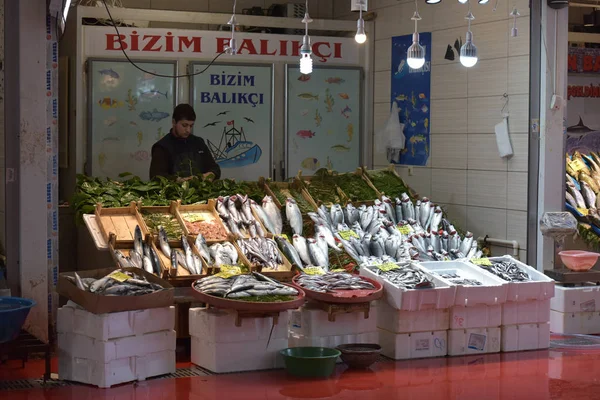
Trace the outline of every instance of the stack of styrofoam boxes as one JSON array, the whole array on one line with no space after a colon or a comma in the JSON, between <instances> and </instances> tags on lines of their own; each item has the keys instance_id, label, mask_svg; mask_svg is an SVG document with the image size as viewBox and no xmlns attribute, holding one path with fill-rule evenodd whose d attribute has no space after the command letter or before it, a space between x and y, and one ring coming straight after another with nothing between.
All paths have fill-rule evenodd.
<instances>
[{"instance_id":1,"label":"stack of styrofoam boxes","mask_svg":"<svg viewBox=\"0 0 600 400\"><path fill-rule=\"evenodd\" d=\"M189 313L189 331L191 338L191 362L210 371L217 373L222 373L271 369L283 367L283 361L278 352L288 347L288 312L279 313L277 325L272 317L258 318L241 318L241 326L236 326L237 315L235 311L210 308L190 308Z\"/></svg>"},{"instance_id":2,"label":"stack of styrofoam boxes","mask_svg":"<svg viewBox=\"0 0 600 400\"><path fill-rule=\"evenodd\" d=\"M371 302L368 318L365 318L364 311L336 314L335 321L330 321L328 313L309 301L299 309L290 311L289 338L288 343L289 347L327 347L334 348L339 345L354 343L380 343L376 324L378 311L375 302Z\"/></svg>"},{"instance_id":3,"label":"stack of styrofoam boxes","mask_svg":"<svg viewBox=\"0 0 600 400\"><path fill-rule=\"evenodd\" d=\"M580 286L568 287L558 284L555 288L555 296L551 300L550 323L550 329L552 333L567 334L600 334L600 287L592 283L588 283Z\"/></svg>"},{"instance_id":4,"label":"stack of styrofoam boxes","mask_svg":"<svg viewBox=\"0 0 600 400\"><path fill-rule=\"evenodd\" d=\"M501 351L506 352L544 349L549 347L550 333L550 303L555 291L555 281L531 267L507 255L507 256L491 258L490 261L505 261L514 263L528 274L531 280L524 282L508 282L507 300L502 306L502 332Z\"/></svg>"},{"instance_id":5,"label":"stack of styrofoam boxes","mask_svg":"<svg viewBox=\"0 0 600 400\"><path fill-rule=\"evenodd\" d=\"M176 369L176 334L174 330L175 312L174 307L156 308L104 314L93 314L69 301L66 305L58 310L57 323L59 358L59 378L93 385L104 388L131 381L140 381L150 377L173 373Z\"/></svg>"},{"instance_id":6,"label":"stack of styrofoam boxes","mask_svg":"<svg viewBox=\"0 0 600 400\"><path fill-rule=\"evenodd\" d=\"M444 262L421 262L422 266L425 270L437 275L450 274L457 275L462 278L475 279L483 284L479 286L472 286L456 285L456 291L454 303L450 309L450 322L448 334L448 355L453 356L471 354L500 353L501 343L501 306L506 300L508 286L503 280L490 273L470 264L460 261L446 261Z\"/></svg>"},{"instance_id":7,"label":"stack of styrofoam boxes","mask_svg":"<svg viewBox=\"0 0 600 400\"><path fill-rule=\"evenodd\" d=\"M448 308L453 304L456 288L440 279L425 272L416 264L412 264L413 267L423 271L433 280L435 287L430 289L405 289L390 282L371 271L370 267L361 267L361 275L377 280L384 286L384 299L380 300L378 307L377 325L379 329L379 339L383 355L398 360L419 358L438 357L447 355L447 331L449 323Z\"/></svg>"}]
</instances>

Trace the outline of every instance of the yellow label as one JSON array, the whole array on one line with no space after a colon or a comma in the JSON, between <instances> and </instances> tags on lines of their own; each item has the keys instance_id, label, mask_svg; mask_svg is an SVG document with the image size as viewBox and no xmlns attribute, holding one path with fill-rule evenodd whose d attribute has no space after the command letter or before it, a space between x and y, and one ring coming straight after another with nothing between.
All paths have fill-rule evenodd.
<instances>
[{"instance_id":1,"label":"yellow label","mask_svg":"<svg viewBox=\"0 0 600 400\"><path fill-rule=\"evenodd\" d=\"M385 272L385 271L389 271L402 268L400 266L394 263L389 262L381 265L378 265L377 268Z\"/></svg>"},{"instance_id":2,"label":"yellow label","mask_svg":"<svg viewBox=\"0 0 600 400\"><path fill-rule=\"evenodd\" d=\"M588 214L588 209L581 208L577 208L577 211L581 214L585 216L589 215Z\"/></svg>"},{"instance_id":3,"label":"yellow label","mask_svg":"<svg viewBox=\"0 0 600 400\"><path fill-rule=\"evenodd\" d=\"M342 239L346 240L347 241L352 237L359 238L359 235L353 231L352 230L348 230L346 231L339 231L338 233Z\"/></svg>"},{"instance_id":4,"label":"yellow label","mask_svg":"<svg viewBox=\"0 0 600 400\"><path fill-rule=\"evenodd\" d=\"M285 234L278 234L274 236L285 238L284 239L287 241L291 243L288 236Z\"/></svg>"},{"instance_id":5,"label":"yellow label","mask_svg":"<svg viewBox=\"0 0 600 400\"><path fill-rule=\"evenodd\" d=\"M348 272L344 269L332 269L334 270L330 270L330 272L335 273L344 272Z\"/></svg>"},{"instance_id":6,"label":"yellow label","mask_svg":"<svg viewBox=\"0 0 600 400\"><path fill-rule=\"evenodd\" d=\"M584 162L580 159L576 159L572 161L571 162L571 167L577 172L583 169L586 169L587 167Z\"/></svg>"},{"instance_id":7,"label":"yellow label","mask_svg":"<svg viewBox=\"0 0 600 400\"><path fill-rule=\"evenodd\" d=\"M225 279L242 274L241 268L236 266L222 265L220 268L220 272L214 275L214 276L223 278Z\"/></svg>"},{"instance_id":8,"label":"yellow label","mask_svg":"<svg viewBox=\"0 0 600 400\"><path fill-rule=\"evenodd\" d=\"M203 214L201 213L188 213L184 214L184 219L189 222L192 223L203 221L205 221L205 218Z\"/></svg>"},{"instance_id":9,"label":"yellow label","mask_svg":"<svg viewBox=\"0 0 600 400\"><path fill-rule=\"evenodd\" d=\"M492 265L491 261L487 258L480 258L478 259L474 259L470 260L473 264L483 266L492 266Z\"/></svg>"},{"instance_id":10,"label":"yellow label","mask_svg":"<svg viewBox=\"0 0 600 400\"><path fill-rule=\"evenodd\" d=\"M406 225L405 225L397 228L400 233L406 235L410 234L411 233L411 229L410 226Z\"/></svg>"},{"instance_id":11,"label":"yellow label","mask_svg":"<svg viewBox=\"0 0 600 400\"><path fill-rule=\"evenodd\" d=\"M130 277L130 276L122 272L118 271L115 271L109 275L109 277L119 282L123 282L131 278Z\"/></svg>"},{"instance_id":12,"label":"yellow label","mask_svg":"<svg viewBox=\"0 0 600 400\"><path fill-rule=\"evenodd\" d=\"M304 269L304 273L306 273L308 275L324 275L325 273L325 271L320 267L305 267Z\"/></svg>"}]
</instances>

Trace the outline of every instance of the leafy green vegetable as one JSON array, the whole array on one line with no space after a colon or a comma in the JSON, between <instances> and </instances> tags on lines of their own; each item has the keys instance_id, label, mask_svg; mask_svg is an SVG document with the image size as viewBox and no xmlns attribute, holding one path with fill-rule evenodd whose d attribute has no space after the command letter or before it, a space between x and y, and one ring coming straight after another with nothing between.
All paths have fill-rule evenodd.
<instances>
[{"instance_id":1,"label":"leafy green vegetable","mask_svg":"<svg viewBox=\"0 0 600 400\"><path fill-rule=\"evenodd\" d=\"M348 255L345 251L341 252L341 253L329 248L329 259L330 263L329 270L338 269L344 269L349 272L351 272L356 269L358 269L358 266L354 259Z\"/></svg>"},{"instance_id":2,"label":"leafy green vegetable","mask_svg":"<svg viewBox=\"0 0 600 400\"><path fill-rule=\"evenodd\" d=\"M239 193L248 195L249 198L255 201L259 204L262 204L262 200L265 195L264 191L262 190L257 182L243 182L239 185L245 188Z\"/></svg>"},{"instance_id":3,"label":"leafy green vegetable","mask_svg":"<svg viewBox=\"0 0 600 400\"><path fill-rule=\"evenodd\" d=\"M154 235L158 235L158 227L162 225L167 235L168 240L179 240L183 233L182 229L177 220L177 219L170 214L162 213L157 213L143 212L143 217L146 224L150 230Z\"/></svg>"},{"instance_id":4,"label":"leafy green vegetable","mask_svg":"<svg viewBox=\"0 0 600 400\"><path fill-rule=\"evenodd\" d=\"M308 191L315 201L319 200L324 203L339 203L341 202L336 190L336 186L334 178L331 176L326 168L322 168L317 170L307 185L308 187Z\"/></svg>"},{"instance_id":5,"label":"leafy green vegetable","mask_svg":"<svg viewBox=\"0 0 600 400\"><path fill-rule=\"evenodd\" d=\"M392 172L387 170L381 170L377 171L368 171L367 174L368 177L379 192L383 192L387 196L392 198L400 197L402 193L410 193L409 189L404 183L401 179Z\"/></svg>"},{"instance_id":6,"label":"leafy green vegetable","mask_svg":"<svg viewBox=\"0 0 600 400\"><path fill-rule=\"evenodd\" d=\"M377 199L377 194L367 183L362 177L353 173L348 173L334 176L334 181L349 198L352 201L367 201Z\"/></svg>"},{"instance_id":7,"label":"leafy green vegetable","mask_svg":"<svg viewBox=\"0 0 600 400\"><path fill-rule=\"evenodd\" d=\"M303 214L314 211L314 209L302 195L302 193L290 187L289 189L285 189L272 185L271 190L282 206L285 206L286 198L293 198L296 202L300 210Z\"/></svg>"}]
</instances>

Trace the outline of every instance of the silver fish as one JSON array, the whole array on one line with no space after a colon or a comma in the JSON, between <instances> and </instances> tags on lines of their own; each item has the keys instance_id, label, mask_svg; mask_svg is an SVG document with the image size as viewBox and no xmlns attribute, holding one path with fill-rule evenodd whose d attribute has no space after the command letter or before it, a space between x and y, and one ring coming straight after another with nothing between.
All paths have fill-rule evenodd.
<instances>
[{"instance_id":1,"label":"silver fish","mask_svg":"<svg viewBox=\"0 0 600 400\"><path fill-rule=\"evenodd\" d=\"M143 259L143 268L146 272L151 273L153 273L153 268L151 259L147 256L144 256Z\"/></svg>"},{"instance_id":2,"label":"silver fish","mask_svg":"<svg viewBox=\"0 0 600 400\"><path fill-rule=\"evenodd\" d=\"M208 246L206 240L202 234L198 234L198 235L195 241L195 245L198 251L208 264L211 264L212 261Z\"/></svg>"},{"instance_id":3,"label":"silver fish","mask_svg":"<svg viewBox=\"0 0 600 400\"><path fill-rule=\"evenodd\" d=\"M461 244L459 248L459 252L465 255L470 251L473 241L473 233L469 232L467 232L464 239Z\"/></svg>"},{"instance_id":4,"label":"silver fish","mask_svg":"<svg viewBox=\"0 0 600 400\"><path fill-rule=\"evenodd\" d=\"M135 250L131 250L129 255L130 257L130 261L133 265L134 267L139 268L143 268L143 263L142 256Z\"/></svg>"},{"instance_id":5,"label":"silver fish","mask_svg":"<svg viewBox=\"0 0 600 400\"><path fill-rule=\"evenodd\" d=\"M344 215L340 205L339 204L336 204L332 205L330 210L331 222L333 227L337 227L337 225L343 223L344 221Z\"/></svg>"},{"instance_id":6,"label":"silver fish","mask_svg":"<svg viewBox=\"0 0 600 400\"><path fill-rule=\"evenodd\" d=\"M433 215L430 226L430 230L438 232L440 228L440 225L442 221L443 217L443 212L441 208L440 207L436 207L434 212Z\"/></svg>"},{"instance_id":7,"label":"silver fish","mask_svg":"<svg viewBox=\"0 0 600 400\"><path fill-rule=\"evenodd\" d=\"M288 259L290 261L301 269L303 268L303 263L301 258L299 254L293 246L285 239L279 236L276 236L275 239L278 244L280 249L282 250L284 254Z\"/></svg>"},{"instance_id":8,"label":"silver fish","mask_svg":"<svg viewBox=\"0 0 600 400\"><path fill-rule=\"evenodd\" d=\"M415 219L420 223L421 220L422 204L421 200L417 200L414 207L415 211Z\"/></svg>"},{"instance_id":9,"label":"silver fish","mask_svg":"<svg viewBox=\"0 0 600 400\"><path fill-rule=\"evenodd\" d=\"M392 203L391 199L385 196L382 196L382 202L384 207L391 222L396 223L397 223L396 213L395 211L395 207Z\"/></svg>"},{"instance_id":10,"label":"silver fish","mask_svg":"<svg viewBox=\"0 0 600 400\"><path fill-rule=\"evenodd\" d=\"M575 199L572 194L568 191L567 192L566 190L565 195L566 200L572 207L577 208L577 204Z\"/></svg>"},{"instance_id":11,"label":"silver fish","mask_svg":"<svg viewBox=\"0 0 600 400\"><path fill-rule=\"evenodd\" d=\"M288 198L286 201L286 216L291 227L294 233L295 234L302 235L303 225L302 217L301 212L295 200Z\"/></svg>"},{"instance_id":12,"label":"silver fish","mask_svg":"<svg viewBox=\"0 0 600 400\"><path fill-rule=\"evenodd\" d=\"M585 200L580 192L571 181L567 181L566 186L567 184L567 189L568 189L575 199L577 206L577 208L586 208Z\"/></svg>"},{"instance_id":13,"label":"silver fish","mask_svg":"<svg viewBox=\"0 0 600 400\"><path fill-rule=\"evenodd\" d=\"M142 237L142 233L140 228L137 224L135 228L133 248L140 256L144 256L142 243L143 243Z\"/></svg>"},{"instance_id":14,"label":"silver fish","mask_svg":"<svg viewBox=\"0 0 600 400\"><path fill-rule=\"evenodd\" d=\"M596 204L596 195L588 184L587 182L580 182L582 190L581 192L587 206L586 208L595 208Z\"/></svg>"},{"instance_id":15,"label":"silver fish","mask_svg":"<svg viewBox=\"0 0 600 400\"><path fill-rule=\"evenodd\" d=\"M329 248L326 240L324 235L320 233L315 234L315 239L317 243L317 244L323 253L324 254L328 255L329 253Z\"/></svg>"},{"instance_id":16,"label":"silver fish","mask_svg":"<svg viewBox=\"0 0 600 400\"><path fill-rule=\"evenodd\" d=\"M321 205L318 209L317 211L320 217L327 221L327 225L332 226L333 224L330 213L324 205Z\"/></svg>"},{"instance_id":17,"label":"silver fish","mask_svg":"<svg viewBox=\"0 0 600 400\"><path fill-rule=\"evenodd\" d=\"M328 246L337 251L341 251L337 245L334 238L333 234L329 228L323 225L320 225L315 227L316 232L324 236Z\"/></svg>"},{"instance_id":18,"label":"silver fish","mask_svg":"<svg viewBox=\"0 0 600 400\"><path fill-rule=\"evenodd\" d=\"M360 216L360 224L362 229L366 231L367 229L371 224L373 220L374 214L374 210L372 207L368 207L365 212L363 212Z\"/></svg>"},{"instance_id":19,"label":"silver fish","mask_svg":"<svg viewBox=\"0 0 600 400\"><path fill-rule=\"evenodd\" d=\"M147 246L149 250L149 257L152 263L153 271L156 276L160 276L161 274L161 264L158 255L153 247L149 246Z\"/></svg>"},{"instance_id":20,"label":"silver fish","mask_svg":"<svg viewBox=\"0 0 600 400\"><path fill-rule=\"evenodd\" d=\"M229 213L231 217L236 224L239 224L241 221L241 217L236 205L237 197L238 196L234 195L228 198L226 202L226 206Z\"/></svg>"},{"instance_id":21,"label":"silver fish","mask_svg":"<svg viewBox=\"0 0 600 400\"><path fill-rule=\"evenodd\" d=\"M292 238L293 245L297 251L301 259L305 265L311 265L311 259L308 251L308 247L305 238L299 235L293 235L293 240Z\"/></svg>"},{"instance_id":22,"label":"silver fish","mask_svg":"<svg viewBox=\"0 0 600 400\"><path fill-rule=\"evenodd\" d=\"M275 204L273 200L270 196L264 196L262 203L262 207L265 213L273 224L274 229L275 227L276 234L281 234L283 228L283 224L280 210Z\"/></svg>"},{"instance_id":23,"label":"silver fish","mask_svg":"<svg viewBox=\"0 0 600 400\"><path fill-rule=\"evenodd\" d=\"M78 272L74 272L75 279L76 285L80 290L86 290L85 286L82 280L78 274L76 273Z\"/></svg>"},{"instance_id":24,"label":"silver fish","mask_svg":"<svg viewBox=\"0 0 600 400\"><path fill-rule=\"evenodd\" d=\"M373 236L369 245L369 247L371 254L377 257L381 257L386 254L385 249L385 245L382 238L381 238L378 234Z\"/></svg>"},{"instance_id":25,"label":"silver fish","mask_svg":"<svg viewBox=\"0 0 600 400\"><path fill-rule=\"evenodd\" d=\"M171 249L168 242L168 238L166 232L162 226L159 227L159 232L158 236L159 240L159 245L163 254L168 258L172 257L171 256Z\"/></svg>"},{"instance_id":26,"label":"silver fish","mask_svg":"<svg viewBox=\"0 0 600 400\"><path fill-rule=\"evenodd\" d=\"M359 220L360 216L358 210L350 203L346 205L345 210L345 220L347 224L352 225Z\"/></svg>"},{"instance_id":27,"label":"silver fish","mask_svg":"<svg viewBox=\"0 0 600 400\"><path fill-rule=\"evenodd\" d=\"M241 209L244 216L247 221L251 221L255 219L252 213L251 204L247 195L243 196L242 201L242 205ZM238 195L238 197L242 197L242 196Z\"/></svg>"},{"instance_id":28,"label":"silver fish","mask_svg":"<svg viewBox=\"0 0 600 400\"><path fill-rule=\"evenodd\" d=\"M395 207L396 217L397 223L403 220L404 218L402 206L402 200L401 200L398 198L396 198L395 201Z\"/></svg>"},{"instance_id":29,"label":"silver fish","mask_svg":"<svg viewBox=\"0 0 600 400\"><path fill-rule=\"evenodd\" d=\"M181 238L182 245L184 250L185 258L185 263L188 270L191 274L194 274L195 270L195 261L194 259L192 250L187 239L183 234Z\"/></svg>"},{"instance_id":30,"label":"silver fish","mask_svg":"<svg viewBox=\"0 0 600 400\"><path fill-rule=\"evenodd\" d=\"M114 250L114 253L117 259L119 265L123 268L133 267L133 265L131 263L120 250Z\"/></svg>"},{"instance_id":31,"label":"silver fish","mask_svg":"<svg viewBox=\"0 0 600 400\"><path fill-rule=\"evenodd\" d=\"M216 207L216 209L219 214L222 218L228 218L230 217L229 212L226 205L226 201L224 197L221 196L217 198Z\"/></svg>"},{"instance_id":32,"label":"silver fish","mask_svg":"<svg viewBox=\"0 0 600 400\"><path fill-rule=\"evenodd\" d=\"M177 274L179 260L178 259L178 254L176 251L172 251L171 254L170 258L171 260L171 270L176 276Z\"/></svg>"},{"instance_id":33,"label":"silver fish","mask_svg":"<svg viewBox=\"0 0 600 400\"><path fill-rule=\"evenodd\" d=\"M314 239L308 239L308 246L310 257L311 255L312 265L319 266L327 270L329 269L329 264L328 255L323 253L321 249L317 243Z\"/></svg>"},{"instance_id":34,"label":"silver fish","mask_svg":"<svg viewBox=\"0 0 600 400\"><path fill-rule=\"evenodd\" d=\"M430 206L430 202L428 198L423 198L421 204L421 212L420 219L418 219L422 227L426 230L428 229L427 222L429 219L430 211L431 213Z\"/></svg>"},{"instance_id":35,"label":"silver fish","mask_svg":"<svg viewBox=\"0 0 600 400\"><path fill-rule=\"evenodd\" d=\"M281 234L281 232L278 232L274 223L262 207L260 207L255 201L251 200L251 206L252 210L256 213L262 222L266 229L274 235Z\"/></svg>"}]
</instances>

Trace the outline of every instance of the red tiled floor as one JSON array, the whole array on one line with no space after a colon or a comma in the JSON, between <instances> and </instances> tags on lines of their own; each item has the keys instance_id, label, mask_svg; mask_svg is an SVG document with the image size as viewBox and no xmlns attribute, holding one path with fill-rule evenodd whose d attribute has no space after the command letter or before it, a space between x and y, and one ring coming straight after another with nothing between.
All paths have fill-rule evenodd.
<instances>
[{"instance_id":1,"label":"red tiled floor","mask_svg":"<svg viewBox=\"0 0 600 400\"><path fill-rule=\"evenodd\" d=\"M283 371L275 371L174 379L153 380L104 390L86 386L67 387L54 389L4 392L0 397L12 400L151 400L183 399L194 400L217 399L271 400L308 399L316 398L352 400L398 399L417 400L474 399L496 400L517 399L538 400L551 399L572 400L600 398L600 351L566 351L547 350L542 351L394 362L377 363L370 371L353 371L340 364L332 378L321 380L309 380L290 377ZM0 378L4 378L4 369L0 367Z\"/></svg>"}]
</instances>

